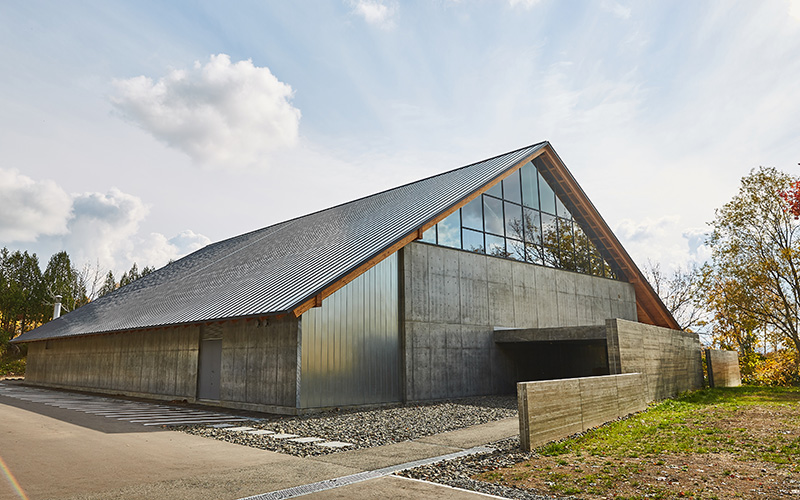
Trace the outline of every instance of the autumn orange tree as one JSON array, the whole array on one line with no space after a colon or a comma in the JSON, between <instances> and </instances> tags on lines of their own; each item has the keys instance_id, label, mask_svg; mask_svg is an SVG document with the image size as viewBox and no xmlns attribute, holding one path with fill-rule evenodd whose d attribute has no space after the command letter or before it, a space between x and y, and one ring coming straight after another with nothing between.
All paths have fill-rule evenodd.
<instances>
[{"instance_id":1,"label":"autumn orange tree","mask_svg":"<svg viewBox=\"0 0 800 500\"><path fill-rule=\"evenodd\" d=\"M798 217L798 179L774 168L759 167L743 178L738 194L716 212L709 243L712 249L712 260L709 271L710 283L718 285L708 289L708 308L715 314L717 334L728 339L740 339L737 346L745 354L754 330L760 327L771 332L789 349L793 351L796 360L800 360L800 337L798 315L800 304L800 221Z\"/></svg>"}]
</instances>

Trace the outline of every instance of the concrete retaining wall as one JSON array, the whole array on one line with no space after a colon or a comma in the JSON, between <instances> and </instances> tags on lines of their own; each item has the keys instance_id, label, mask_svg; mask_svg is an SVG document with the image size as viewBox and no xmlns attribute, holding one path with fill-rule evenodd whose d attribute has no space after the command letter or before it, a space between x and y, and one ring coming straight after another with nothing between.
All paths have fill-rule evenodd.
<instances>
[{"instance_id":1,"label":"concrete retaining wall","mask_svg":"<svg viewBox=\"0 0 800 500\"><path fill-rule=\"evenodd\" d=\"M643 374L629 374L517 383L517 389L521 446L523 450L528 451L550 441L559 439L597 426L620 417L646 409L647 403Z\"/></svg>"},{"instance_id":2,"label":"concrete retaining wall","mask_svg":"<svg viewBox=\"0 0 800 500\"><path fill-rule=\"evenodd\" d=\"M741 377L738 359L738 352L734 351L712 350L707 348L706 353L707 368L710 387L736 387L741 385Z\"/></svg>"},{"instance_id":3,"label":"concrete retaining wall","mask_svg":"<svg viewBox=\"0 0 800 500\"><path fill-rule=\"evenodd\" d=\"M611 374L643 373L648 402L672 397L681 392L703 387L702 358L699 338L696 334L618 319L611 319L606 321L609 367Z\"/></svg>"}]
</instances>

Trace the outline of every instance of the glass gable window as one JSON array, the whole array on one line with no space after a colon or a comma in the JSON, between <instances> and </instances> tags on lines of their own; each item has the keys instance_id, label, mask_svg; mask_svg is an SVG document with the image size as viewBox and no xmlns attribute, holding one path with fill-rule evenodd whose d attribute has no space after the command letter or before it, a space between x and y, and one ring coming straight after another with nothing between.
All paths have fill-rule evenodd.
<instances>
[{"instance_id":1,"label":"glass gable window","mask_svg":"<svg viewBox=\"0 0 800 500\"><path fill-rule=\"evenodd\" d=\"M433 227L423 233L422 241L443 246L479 253L599 276L615 278L610 268L576 221L565 205L541 175L534 164L529 162L502 180Z\"/></svg>"}]
</instances>

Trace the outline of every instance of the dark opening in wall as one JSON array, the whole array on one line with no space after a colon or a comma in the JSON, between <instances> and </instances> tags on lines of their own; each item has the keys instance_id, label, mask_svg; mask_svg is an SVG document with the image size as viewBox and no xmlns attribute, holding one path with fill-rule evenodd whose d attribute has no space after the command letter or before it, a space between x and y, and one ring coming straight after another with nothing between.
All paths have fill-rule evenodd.
<instances>
[{"instance_id":1,"label":"dark opening in wall","mask_svg":"<svg viewBox=\"0 0 800 500\"><path fill-rule=\"evenodd\" d=\"M500 347L511 359L515 370L515 382L557 379L593 376L608 375L609 371L606 340L581 340L580 341L538 342L524 342L505 344Z\"/></svg>"}]
</instances>

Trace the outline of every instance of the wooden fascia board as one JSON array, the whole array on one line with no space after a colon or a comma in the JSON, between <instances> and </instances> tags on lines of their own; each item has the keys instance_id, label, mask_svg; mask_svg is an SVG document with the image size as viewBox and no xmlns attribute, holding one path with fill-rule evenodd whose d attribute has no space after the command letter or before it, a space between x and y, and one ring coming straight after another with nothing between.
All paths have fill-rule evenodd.
<instances>
[{"instance_id":1,"label":"wooden fascia board","mask_svg":"<svg viewBox=\"0 0 800 500\"><path fill-rule=\"evenodd\" d=\"M564 202L576 217L580 217L585 224L582 228L614 269L623 278L634 286L636 297L637 313L641 322L674 329L680 329L678 324L629 255L572 175L549 144L544 149L541 159L545 161L547 171L543 173L548 181L553 181L554 189L564 195Z\"/></svg>"},{"instance_id":2,"label":"wooden fascia board","mask_svg":"<svg viewBox=\"0 0 800 500\"><path fill-rule=\"evenodd\" d=\"M430 219L421 226L416 228L376 255L321 290L316 292L292 309L294 316L298 317L318 304L323 300L349 283L365 272L410 243L422 238L423 233L491 188L507 176L542 154L550 144L546 144L510 167L460 201Z\"/></svg>"}]
</instances>

